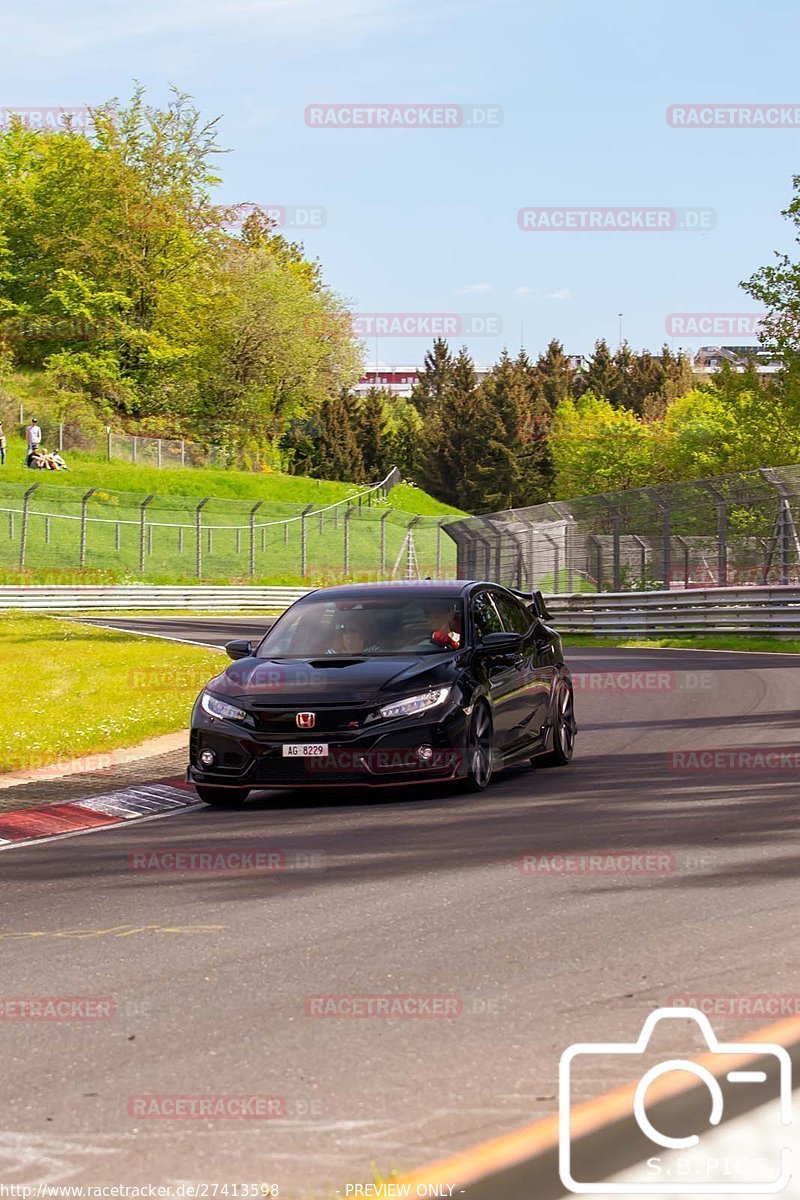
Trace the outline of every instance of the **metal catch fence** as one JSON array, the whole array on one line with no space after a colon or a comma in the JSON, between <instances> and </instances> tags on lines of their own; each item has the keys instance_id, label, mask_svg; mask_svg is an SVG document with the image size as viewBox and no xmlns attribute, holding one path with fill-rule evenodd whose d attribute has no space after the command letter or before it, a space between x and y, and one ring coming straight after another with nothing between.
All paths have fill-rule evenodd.
<instances>
[{"instance_id":1,"label":"metal catch fence","mask_svg":"<svg viewBox=\"0 0 800 1200\"><path fill-rule=\"evenodd\" d=\"M554 594L587 591L634 591L800 583L800 466L792 465L603 494L455 520L445 526L456 547L459 577L488 578L514 586Z\"/></svg>"}]
</instances>

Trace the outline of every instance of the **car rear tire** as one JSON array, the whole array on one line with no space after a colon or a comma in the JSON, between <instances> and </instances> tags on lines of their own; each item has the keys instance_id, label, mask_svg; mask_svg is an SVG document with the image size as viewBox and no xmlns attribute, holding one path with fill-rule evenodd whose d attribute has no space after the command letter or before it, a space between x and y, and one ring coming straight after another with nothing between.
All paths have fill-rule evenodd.
<instances>
[{"instance_id":1,"label":"car rear tire","mask_svg":"<svg viewBox=\"0 0 800 1200\"><path fill-rule=\"evenodd\" d=\"M209 806L217 808L236 808L248 798L251 789L243 788L224 788L201 785L195 785L198 798Z\"/></svg>"},{"instance_id":2,"label":"car rear tire","mask_svg":"<svg viewBox=\"0 0 800 1200\"><path fill-rule=\"evenodd\" d=\"M575 723L573 694L570 685L564 681L559 681L554 701L553 750L544 754L532 757L531 762L535 767L551 767L568 765L573 756L576 728Z\"/></svg>"},{"instance_id":3,"label":"car rear tire","mask_svg":"<svg viewBox=\"0 0 800 1200\"><path fill-rule=\"evenodd\" d=\"M466 786L468 791L476 793L485 790L492 778L494 762L494 734L491 714L487 705L480 700L474 705L469 724L466 742L467 746L467 763Z\"/></svg>"}]
</instances>

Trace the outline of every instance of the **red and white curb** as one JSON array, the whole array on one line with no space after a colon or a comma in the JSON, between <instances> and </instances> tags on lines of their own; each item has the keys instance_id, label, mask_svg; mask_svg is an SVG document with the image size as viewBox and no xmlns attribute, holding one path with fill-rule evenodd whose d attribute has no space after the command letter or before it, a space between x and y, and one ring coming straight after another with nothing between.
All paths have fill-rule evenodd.
<instances>
[{"instance_id":1,"label":"red and white curb","mask_svg":"<svg viewBox=\"0 0 800 1200\"><path fill-rule=\"evenodd\" d=\"M194 788L180 781L174 780L151 784L139 785L95 796L8 812L0 814L0 851L28 842L48 840L90 830L119 825L129 821L156 817L199 806Z\"/></svg>"}]
</instances>

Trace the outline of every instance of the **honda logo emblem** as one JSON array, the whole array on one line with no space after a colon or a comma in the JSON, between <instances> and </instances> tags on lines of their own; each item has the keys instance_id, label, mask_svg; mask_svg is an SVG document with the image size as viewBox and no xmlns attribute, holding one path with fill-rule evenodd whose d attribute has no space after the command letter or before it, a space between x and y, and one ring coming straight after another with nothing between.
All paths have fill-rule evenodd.
<instances>
[{"instance_id":1,"label":"honda logo emblem","mask_svg":"<svg viewBox=\"0 0 800 1200\"><path fill-rule=\"evenodd\" d=\"M296 724L299 729L312 729L315 724L315 712L300 712L296 714Z\"/></svg>"}]
</instances>

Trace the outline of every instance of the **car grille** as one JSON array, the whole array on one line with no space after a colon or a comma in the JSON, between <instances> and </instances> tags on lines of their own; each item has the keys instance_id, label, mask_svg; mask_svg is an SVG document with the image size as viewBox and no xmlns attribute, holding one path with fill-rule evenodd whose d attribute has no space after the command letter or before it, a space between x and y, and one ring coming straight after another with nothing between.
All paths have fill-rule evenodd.
<instances>
[{"instance_id":1,"label":"car grille","mask_svg":"<svg viewBox=\"0 0 800 1200\"><path fill-rule=\"evenodd\" d=\"M267 706L250 708L259 732L273 736L304 741L323 740L323 735L342 734L360 729L374 708L370 707L334 706L314 708L310 703L305 709L301 706L285 707ZM299 729L296 722L297 713L312 710L315 716L314 726L310 729Z\"/></svg>"}]
</instances>

